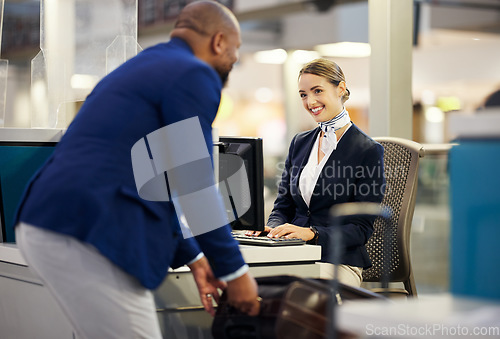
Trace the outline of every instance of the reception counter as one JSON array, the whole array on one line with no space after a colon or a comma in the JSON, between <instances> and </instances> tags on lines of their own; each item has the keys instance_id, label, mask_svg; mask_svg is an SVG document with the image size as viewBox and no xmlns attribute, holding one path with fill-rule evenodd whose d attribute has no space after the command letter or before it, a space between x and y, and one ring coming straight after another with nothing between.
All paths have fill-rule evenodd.
<instances>
[{"instance_id":1,"label":"reception counter","mask_svg":"<svg viewBox=\"0 0 500 339\"><path fill-rule=\"evenodd\" d=\"M72 328L43 284L30 270L15 244L0 243L0 315L0 337L4 339L30 339L34 338L69 339L75 338ZM163 283L154 293L160 324L164 337L173 338L211 338L210 329L212 319L202 308L194 280L187 267L183 267L171 271ZM320 259L321 251L319 246L308 245L275 247L241 245L240 249L245 260L249 265L251 273L256 277L275 275L294 275L306 277L319 277L319 265L314 263Z\"/></svg>"}]
</instances>

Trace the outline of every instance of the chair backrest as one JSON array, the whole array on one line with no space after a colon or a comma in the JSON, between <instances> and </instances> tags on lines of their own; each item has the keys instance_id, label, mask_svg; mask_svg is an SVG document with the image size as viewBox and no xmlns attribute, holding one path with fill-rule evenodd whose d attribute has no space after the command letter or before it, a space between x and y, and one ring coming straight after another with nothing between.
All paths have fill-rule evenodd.
<instances>
[{"instance_id":1,"label":"chair backrest","mask_svg":"<svg viewBox=\"0 0 500 339\"><path fill-rule=\"evenodd\" d=\"M391 137L373 138L384 147L384 169L386 180L386 186L385 195L382 202L382 208L386 209L391 212L390 218L386 219L379 217L374 221L374 233L366 245L373 266L363 272L363 280L369 282L383 282L383 278L387 276L388 282L403 282L407 291L411 295L416 293L413 280L410 257L410 233L416 197L417 187L419 158L424 157L424 150L421 144L406 139Z\"/></svg>"}]
</instances>

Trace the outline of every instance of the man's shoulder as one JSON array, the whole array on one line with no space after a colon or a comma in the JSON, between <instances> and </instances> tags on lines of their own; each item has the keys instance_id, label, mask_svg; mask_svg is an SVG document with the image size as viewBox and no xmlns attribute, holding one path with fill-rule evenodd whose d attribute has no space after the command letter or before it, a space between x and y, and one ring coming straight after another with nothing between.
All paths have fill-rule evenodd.
<instances>
[{"instance_id":1,"label":"man's shoulder","mask_svg":"<svg viewBox=\"0 0 500 339\"><path fill-rule=\"evenodd\" d=\"M183 62L178 65L180 67L184 65L194 64L198 64L200 60L195 56L191 49L186 43L179 39L173 39L167 42L157 44L149 47L143 50L138 56L148 59L152 59L156 58L160 61L161 60L167 60L169 61L174 60L178 60Z\"/></svg>"},{"instance_id":2,"label":"man's shoulder","mask_svg":"<svg viewBox=\"0 0 500 339\"><path fill-rule=\"evenodd\" d=\"M153 67L158 78L168 77L171 80L177 79L185 77L191 81L201 78L217 82L218 77L216 71L208 64L194 55L189 45L180 39L174 38L168 42L155 45L148 48L140 53L137 63L146 67Z\"/></svg>"}]
</instances>

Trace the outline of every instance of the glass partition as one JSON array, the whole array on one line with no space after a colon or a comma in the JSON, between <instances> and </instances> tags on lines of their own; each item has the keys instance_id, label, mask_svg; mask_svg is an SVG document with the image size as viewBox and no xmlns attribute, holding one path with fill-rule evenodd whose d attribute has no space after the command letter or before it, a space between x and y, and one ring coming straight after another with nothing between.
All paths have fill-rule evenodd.
<instances>
[{"instance_id":1,"label":"glass partition","mask_svg":"<svg viewBox=\"0 0 500 339\"><path fill-rule=\"evenodd\" d=\"M137 42L137 0L40 0L40 51L31 62L31 96L32 102L31 127L56 128L65 128L76 114L78 103L83 101L100 79L131 57L135 56L141 49Z\"/></svg>"},{"instance_id":2,"label":"glass partition","mask_svg":"<svg viewBox=\"0 0 500 339\"><path fill-rule=\"evenodd\" d=\"M449 261L450 239L450 216L449 193L448 149L452 146L448 144L433 145L424 144L425 157L420 160L418 182L417 196L411 232L411 244L410 248L413 272L418 293L421 294L449 292Z\"/></svg>"},{"instance_id":3,"label":"glass partition","mask_svg":"<svg viewBox=\"0 0 500 339\"><path fill-rule=\"evenodd\" d=\"M8 71L8 60L0 59L0 128L4 127L6 102L7 81ZM0 56L1 54L1 47L3 28L4 3L4 0L0 0Z\"/></svg>"}]
</instances>

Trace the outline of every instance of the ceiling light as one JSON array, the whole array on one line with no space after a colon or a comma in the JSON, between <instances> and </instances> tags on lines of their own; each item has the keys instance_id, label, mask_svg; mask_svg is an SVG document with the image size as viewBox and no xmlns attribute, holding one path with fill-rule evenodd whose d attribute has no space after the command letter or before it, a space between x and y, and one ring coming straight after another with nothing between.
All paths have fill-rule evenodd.
<instances>
[{"instance_id":1,"label":"ceiling light","mask_svg":"<svg viewBox=\"0 0 500 339\"><path fill-rule=\"evenodd\" d=\"M273 92L270 88L264 87L260 87L262 88L257 89L255 93L255 98L258 102L263 103L267 103L273 100Z\"/></svg>"},{"instance_id":2,"label":"ceiling light","mask_svg":"<svg viewBox=\"0 0 500 339\"><path fill-rule=\"evenodd\" d=\"M259 63L276 64L282 64L286 61L287 57L287 52L283 49L275 49L271 50L261 51L255 53L254 56L254 60Z\"/></svg>"},{"instance_id":3,"label":"ceiling light","mask_svg":"<svg viewBox=\"0 0 500 339\"><path fill-rule=\"evenodd\" d=\"M444 114L442 110L437 107L432 106L432 107L427 108L425 112L425 117L427 121L435 123L440 123L444 121Z\"/></svg>"},{"instance_id":4,"label":"ceiling light","mask_svg":"<svg viewBox=\"0 0 500 339\"><path fill-rule=\"evenodd\" d=\"M319 58L319 54L315 51L301 50L297 50L292 53L292 57L294 61L300 64L303 64L311 61L315 59Z\"/></svg>"},{"instance_id":5,"label":"ceiling light","mask_svg":"<svg viewBox=\"0 0 500 339\"><path fill-rule=\"evenodd\" d=\"M351 42L338 42L340 43L335 43L319 45L316 46L315 49L320 54L324 56L335 57L349 57L353 58L360 57L365 57L370 56L371 50L371 46L367 43Z\"/></svg>"}]
</instances>

